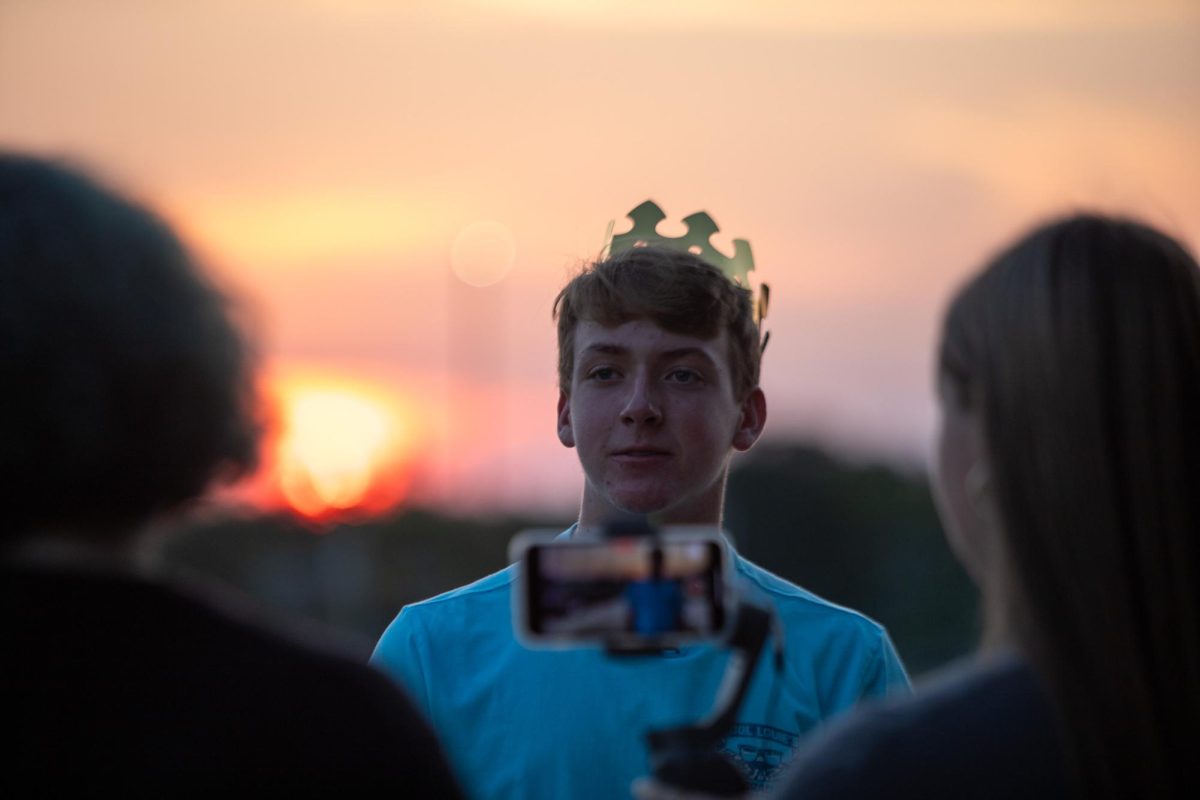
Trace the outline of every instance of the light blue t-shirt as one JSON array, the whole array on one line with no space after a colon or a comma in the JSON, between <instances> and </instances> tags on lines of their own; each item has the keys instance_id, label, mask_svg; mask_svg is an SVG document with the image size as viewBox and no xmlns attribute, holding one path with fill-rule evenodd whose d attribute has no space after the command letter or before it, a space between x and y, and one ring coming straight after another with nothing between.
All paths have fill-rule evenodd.
<instances>
[{"instance_id":1,"label":"light blue t-shirt","mask_svg":"<svg viewBox=\"0 0 1200 800\"><path fill-rule=\"evenodd\" d=\"M532 651L514 637L511 615L512 566L474 583L404 608L378 642L371 662L399 680L430 721L467 793L474 798L602 799L628 797L632 779L650 773L645 731L697 722L711 710L729 658L728 651L712 646L687 647L673 655L612 657L598 648ZM908 679L884 628L857 612L829 603L733 554L738 588L744 596L774 605L783 632L784 660L777 673L769 641L723 749L756 788L770 785L807 731L864 698L908 691Z\"/></svg>"}]
</instances>

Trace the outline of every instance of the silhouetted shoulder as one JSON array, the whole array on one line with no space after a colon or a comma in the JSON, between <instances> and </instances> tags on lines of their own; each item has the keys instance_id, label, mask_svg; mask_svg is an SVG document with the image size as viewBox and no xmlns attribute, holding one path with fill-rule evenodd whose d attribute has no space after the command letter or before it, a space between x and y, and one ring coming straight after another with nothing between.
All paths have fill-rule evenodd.
<instances>
[{"instance_id":1,"label":"silhouetted shoulder","mask_svg":"<svg viewBox=\"0 0 1200 800\"><path fill-rule=\"evenodd\" d=\"M1025 663L1007 656L992 663L952 669L919 688L913 697L884 701L862 708L817 736L797 754L778 796L811 800L830 798L974 798L1059 797L1065 794L1061 749L1054 716L1047 695Z\"/></svg>"},{"instance_id":2,"label":"silhouetted shoulder","mask_svg":"<svg viewBox=\"0 0 1200 800\"><path fill-rule=\"evenodd\" d=\"M23 570L6 572L0 594L0 622L11 634L2 661L4 704L10 722L29 732L15 759L25 770L70 784L102 774L109 785L167 788L188 785L273 788L308 794L320 790L377 787L424 796L456 796L458 792L435 737L406 696L386 676L342 653L311 643L306 634L267 624L247 610L213 602L196 593L127 576Z\"/></svg>"}]
</instances>

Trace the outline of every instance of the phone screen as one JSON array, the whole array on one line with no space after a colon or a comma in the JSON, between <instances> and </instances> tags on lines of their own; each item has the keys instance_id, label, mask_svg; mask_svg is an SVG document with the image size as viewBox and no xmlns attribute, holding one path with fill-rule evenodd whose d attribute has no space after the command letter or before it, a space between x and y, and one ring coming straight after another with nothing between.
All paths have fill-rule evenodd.
<instances>
[{"instance_id":1,"label":"phone screen","mask_svg":"<svg viewBox=\"0 0 1200 800\"><path fill-rule=\"evenodd\" d=\"M713 638L725 632L729 602L725 569L725 548L719 537L712 532L699 534L593 540L559 540L530 543L523 548L516 613L519 630L535 644L601 643L625 647L660 647Z\"/></svg>"}]
</instances>

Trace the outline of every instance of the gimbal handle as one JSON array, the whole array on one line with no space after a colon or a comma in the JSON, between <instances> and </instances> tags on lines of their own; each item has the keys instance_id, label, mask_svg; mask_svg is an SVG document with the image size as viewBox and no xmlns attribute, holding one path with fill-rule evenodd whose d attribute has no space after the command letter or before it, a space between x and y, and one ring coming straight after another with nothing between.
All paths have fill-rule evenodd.
<instances>
[{"instance_id":1,"label":"gimbal handle","mask_svg":"<svg viewBox=\"0 0 1200 800\"><path fill-rule=\"evenodd\" d=\"M747 792L749 787L741 771L716 750L723 736L731 727L746 693L772 625L772 611L740 599L736 606L734 626L726 642L732 654L712 709L705 718L693 725L649 731L646 735L654 777L662 783L718 796L735 796ZM605 528L606 537L654 536L655 528L646 517L634 516L610 521ZM612 654L646 654L662 652L656 648L624 650L610 647Z\"/></svg>"},{"instance_id":2,"label":"gimbal handle","mask_svg":"<svg viewBox=\"0 0 1200 800\"><path fill-rule=\"evenodd\" d=\"M771 611L741 600L737 606L735 626L727 643L733 651L712 710L706 718L693 725L650 731L646 734L654 776L661 782L682 788L700 790L716 796L737 795L746 792L749 787L740 771L716 750L722 737L732 725L747 690L771 627Z\"/></svg>"}]
</instances>

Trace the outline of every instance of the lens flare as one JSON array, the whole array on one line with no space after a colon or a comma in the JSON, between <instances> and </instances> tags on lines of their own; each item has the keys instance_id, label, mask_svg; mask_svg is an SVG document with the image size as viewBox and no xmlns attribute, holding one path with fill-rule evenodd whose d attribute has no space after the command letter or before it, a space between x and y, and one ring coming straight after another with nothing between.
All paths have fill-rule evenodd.
<instances>
[{"instance_id":1,"label":"lens flare","mask_svg":"<svg viewBox=\"0 0 1200 800\"><path fill-rule=\"evenodd\" d=\"M451 265L454 272L465 283L478 287L485 287L498 282L506 277L513 268L516 255L515 240L510 230L502 224L494 221L480 221L467 226L459 232L454 241L451 252Z\"/></svg>"}]
</instances>

